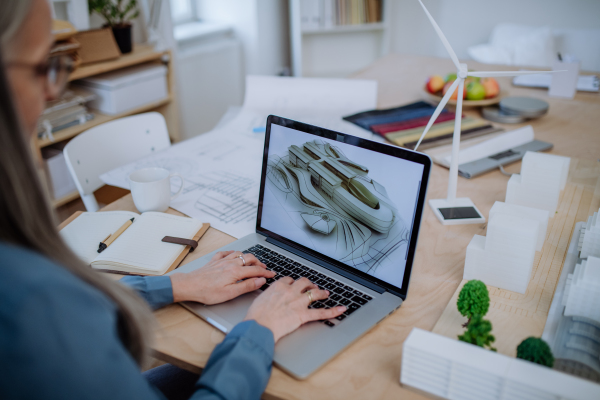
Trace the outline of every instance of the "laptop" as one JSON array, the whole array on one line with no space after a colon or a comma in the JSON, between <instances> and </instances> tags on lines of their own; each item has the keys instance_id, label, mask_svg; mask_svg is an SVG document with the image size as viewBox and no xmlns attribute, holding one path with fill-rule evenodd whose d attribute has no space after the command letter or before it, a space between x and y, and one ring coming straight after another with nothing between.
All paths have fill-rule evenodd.
<instances>
[{"instance_id":1,"label":"laptop","mask_svg":"<svg viewBox=\"0 0 600 400\"><path fill-rule=\"evenodd\" d=\"M307 323L291 334L280 339L275 348L274 363L295 378L303 380L401 306L407 295L432 161L427 155L275 116L269 116L267 120L256 228L255 232L179 268L176 272L187 272L203 267L217 251L234 250L252 254L278 274L258 290L221 304L208 306L193 302L181 303L190 311L225 333L242 321L253 300L279 277L288 276L297 279L304 276L331 293L329 298L311 304L310 308L326 308L344 305L348 311L333 319Z\"/></svg>"}]
</instances>

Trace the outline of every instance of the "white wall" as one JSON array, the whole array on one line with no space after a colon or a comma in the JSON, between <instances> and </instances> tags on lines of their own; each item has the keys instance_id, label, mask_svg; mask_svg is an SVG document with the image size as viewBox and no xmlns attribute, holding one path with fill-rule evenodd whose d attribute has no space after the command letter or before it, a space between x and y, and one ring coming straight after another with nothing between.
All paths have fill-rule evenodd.
<instances>
[{"instance_id":1,"label":"white wall","mask_svg":"<svg viewBox=\"0 0 600 400\"><path fill-rule=\"evenodd\" d=\"M500 23L507 22L556 28L600 29L600 1L596 0L422 0L448 39L459 58L467 58L467 47L487 42L494 26ZM417 0L386 0L391 2L390 14L392 26L391 48L394 53L416 54L446 57L447 55Z\"/></svg>"},{"instance_id":2,"label":"white wall","mask_svg":"<svg viewBox=\"0 0 600 400\"><path fill-rule=\"evenodd\" d=\"M208 21L227 22L231 24L237 37L242 41L243 46L246 74L274 75L279 74L282 70L290 65L289 56L288 0L198 0L197 4L199 17Z\"/></svg>"}]
</instances>

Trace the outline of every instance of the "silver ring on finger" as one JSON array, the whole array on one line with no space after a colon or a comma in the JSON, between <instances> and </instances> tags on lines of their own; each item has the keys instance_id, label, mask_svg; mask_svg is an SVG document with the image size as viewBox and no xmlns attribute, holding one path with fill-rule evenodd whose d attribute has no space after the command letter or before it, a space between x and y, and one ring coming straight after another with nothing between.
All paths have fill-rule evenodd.
<instances>
[{"instance_id":1,"label":"silver ring on finger","mask_svg":"<svg viewBox=\"0 0 600 400\"><path fill-rule=\"evenodd\" d=\"M243 266L246 266L246 262L243 256L244 255L240 255L236 257L239 258L242 260L243 264Z\"/></svg>"},{"instance_id":2,"label":"silver ring on finger","mask_svg":"<svg viewBox=\"0 0 600 400\"><path fill-rule=\"evenodd\" d=\"M313 299L311 290L308 290L306 293L309 299L309 306L313 303Z\"/></svg>"}]
</instances>

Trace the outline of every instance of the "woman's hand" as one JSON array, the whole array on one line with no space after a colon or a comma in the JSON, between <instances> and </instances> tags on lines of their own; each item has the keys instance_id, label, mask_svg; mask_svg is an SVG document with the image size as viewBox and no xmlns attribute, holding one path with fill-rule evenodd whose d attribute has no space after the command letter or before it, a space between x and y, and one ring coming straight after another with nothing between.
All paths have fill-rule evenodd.
<instances>
[{"instance_id":1,"label":"woman's hand","mask_svg":"<svg viewBox=\"0 0 600 400\"><path fill-rule=\"evenodd\" d=\"M328 291L318 289L318 286L310 282L307 278L303 277L295 281L290 277L283 277L275 282L259 296L255 299L244 320L253 320L271 330L276 343L282 337L292 332L305 323L311 321L328 319L337 317L345 311L346 307L340 306L329 309L309 309L310 298L307 293L310 289L313 301L325 299L330 295Z\"/></svg>"},{"instance_id":2,"label":"woman's hand","mask_svg":"<svg viewBox=\"0 0 600 400\"><path fill-rule=\"evenodd\" d=\"M267 270L265 265L257 260L253 254L244 254L238 251L227 251L217 253L207 265L190 273L180 273L171 275L174 302L195 301L208 305L221 303L257 289L266 283L266 278L272 278L276 273ZM243 256L245 263L241 260L238 256Z\"/></svg>"}]
</instances>

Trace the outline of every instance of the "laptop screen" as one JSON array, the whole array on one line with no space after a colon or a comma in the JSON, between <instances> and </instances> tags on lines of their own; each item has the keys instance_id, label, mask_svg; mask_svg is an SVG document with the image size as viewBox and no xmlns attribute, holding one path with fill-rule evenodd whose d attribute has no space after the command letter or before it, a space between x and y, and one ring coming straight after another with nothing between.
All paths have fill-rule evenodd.
<instances>
[{"instance_id":1,"label":"laptop screen","mask_svg":"<svg viewBox=\"0 0 600 400\"><path fill-rule=\"evenodd\" d=\"M398 288L403 289L405 273L411 242L417 245L411 236L419 231L413 228L416 220L421 221L422 203L418 206L424 176L424 164L356 146L303 131L272 123L265 150L267 157L266 176L263 168L262 212L259 217L259 227L346 265Z\"/></svg>"}]
</instances>

